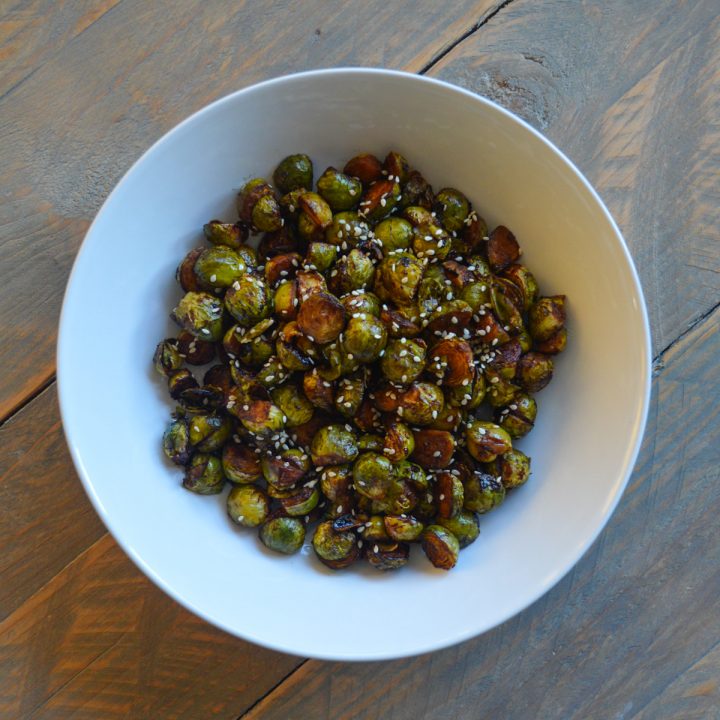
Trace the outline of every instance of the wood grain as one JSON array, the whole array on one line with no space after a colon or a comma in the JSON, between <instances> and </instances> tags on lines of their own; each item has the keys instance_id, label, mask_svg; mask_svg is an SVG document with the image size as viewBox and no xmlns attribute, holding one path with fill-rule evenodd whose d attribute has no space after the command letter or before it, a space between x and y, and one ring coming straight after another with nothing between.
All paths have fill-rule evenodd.
<instances>
[{"instance_id":1,"label":"wood grain","mask_svg":"<svg viewBox=\"0 0 720 720\"><path fill-rule=\"evenodd\" d=\"M52 0L30 0L32 1L0 5L0 98L8 93L49 60L69 42L86 30L121 0L84 0L67 3L59 3Z\"/></svg>"},{"instance_id":2,"label":"wood grain","mask_svg":"<svg viewBox=\"0 0 720 720\"><path fill-rule=\"evenodd\" d=\"M300 720L307 718L420 720L441 718L500 717L506 720L603 720L716 718L718 705L720 614L720 518L720 446L709 440L720 422L720 408L706 399L720 396L716 358L720 352L720 310L716 312L666 354L664 368L654 380L653 405L643 451L628 490L606 530L572 573L534 606L485 636L439 653L394 662L351 664L308 661L243 719Z\"/></svg>"},{"instance_id":3,"label":"wood grain","mask_svg":"<svg viewBox=\"0 0 720 720\"><path fill-rule=\"evenodd\" d=\"M63 291L75 253L93 215L124 171L153 142L176 123L211 100L259 80L303 69L343 65L376 65L417 71L495 7L501 0L461 0L449 6L431 0L394 2L328 3L321 0L228 3L191 0L152 3L125 0L90 24L91 9L55 10L41 19L41 6L30 5L11 14L5 33L9 47L13 36L30 51L10 50L22 76L0 100L0 179L5 194L0 209L0 249L5 267L12 268L0 286L0 322L4 341L0 347L0 420L53 374L57 320ZM52 58L37 49L50 39L55 43ZM97 15L108 5L101 3L93 6ZM71 37L75 27L85 26L85 31ZM25 19L25 28L10 28ZM54 3L61 8L73 3Z\"/></svg>"},{"instance_id":4,"label":"wood grain","mask_svg":"<svg viewBox=\"0 0 720 720\"><path fill-rule=\"evenodd\" d=\"M438 64L431 74L489 96L522 116L560 146L596 186L625 235L638 268L649 305L655 353L665 347L717 304L720 293L720 69L720 16L716 0L688 2L650 0L593 2L515 0Z\"/></svg>"},{"instance_id":5,"label":"wood grain","mask_svg":"<svg viewBox=\"0 0 720 720\"><path fill-rule=\"evenodd\" d=\"M0 624L0 717L29 719L50 718L98 719L131 718L235 718L302 661L298 659L258 648L223 633L182 609L142 576L107 534L92 546L30 600Z\"/></svg>"},{"instance_id":6,"label":"wood grain","mask_svg":"<svg viewBox=\"0 0 720 720\"><path fill-rule=\"evenodd\" d=\"M54 385L0 428L0 548L0 620L8 615L104 533L104 527L89 502L78 479L71 461L62 431Z\"/></svg>"}]
</instances>

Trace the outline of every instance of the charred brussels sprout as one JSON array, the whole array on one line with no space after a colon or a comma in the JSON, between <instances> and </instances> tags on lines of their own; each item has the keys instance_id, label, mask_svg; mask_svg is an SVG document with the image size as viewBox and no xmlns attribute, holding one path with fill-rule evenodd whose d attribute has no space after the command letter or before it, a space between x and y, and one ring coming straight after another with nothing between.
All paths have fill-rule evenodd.
<instances>
[{"instance_id":1,"label":"charred brussels sprout","mask_svg":"<svg viewBox=\"0 0 720 720\"><path fill-rule=\"evenodd\" d=\"M273 293L263 279L253 275L246 274L235 281L225 294L225 306L230 314L236 319L239 324L245 327L251 327L261 320L269 317L273 310Z\"/></svg>"},{"instance_id":2,"label":"charred brussels sprout","mask_svg":"<svg viewBox=\"0 0 720 720\"><path fill-rule=\"evenodd\" d=\"M286 417L285 425L289 428L304 424L310 420L314 412L314 408L301 389L291 382L274 389L270 393L273 401L280 409Z\"/></svg>"},{"instance_id":3,"label":"charred brussels sprout","mask_svg":"<svg viewBox=\"0 0 720 720\"><path fill-rule=\"evenodd\" d=\"M500 426L490 422L474 420L467 423L466 432L467 449L474 458L480 462L491 462L499 455L501 455L511 449L511 439L508 433Z\"/></svg>"},{"instance_id":4,"label":"charred brussels sprout","mask_svg":"<svg viewBox=\"0 0 720 720\"><path fill-rule=\"evenodd\" d=\"M413 229L411 224L407 220L397 217L391 217L379 223L374 230L375 237L381 242L384 253L388 253L397 250L404 250L410 247L413 237Z\"/></svg>"},{"instance_id":5,"label":"charred brussels sprout","mask_svg":"<svg viewBox=\"0 0 720 720\"><path fill-rule=\"evenodd\" d=\"M437 215L441 222L448 231L459 231L463 229L470 210L469 202L463 193L453 188L444 188L437 193L434 208Z\"/></svg>"},{"instance_id":6,"label":"charred brussels sprout","mask_svg":"<svg viewBox=\"0 0 720 720\"><path fill-rule=\"evenodd\" d=\"M248 446L232 442L226 444L223 449L221 461L224 474L232 483L243 484L255 483L262 476L260 460L260 456L256 453Z\"/></svg>"},{"instance_id":7,"label":"charred brussels sprout","mask_svg":"<svg viewBox=\"0 0 720 720\"><path fill-rule=\"evenodd\" d=\"M414 435L409 426L403 423L391 422L388 427L384 438L383 453L386 457L394 463L406 460L413 453L415 446Z\"/></svg>"},{"instance_id":8,"label":"charred brussels sprout","mask_svg":"<svg viewBox=\"0 0 720 720\"><path fill-rule=\"evenodd\" d=\"M530 307L528 314L528 329L533 339L537 342L547 341L558 332L563 329L566 321L565 302L565 296L559 295L550 297L543 297Z\"/></svg>"},{"instance_id":9,"label":"charred brussels sprout","mask_svg":"<svg viewBox=\"0 0 720 720\"><path fill-rule=\"evenodd\" d=\"M284 489L292 487L306 476L311 466L309 457L300 449L289 449L275 455L265 455L261 461L262 474L269 486Z\"/></svg>"},{"instance_id":10,"label":"charred brussels sprout","mask_svg":"<svg viewBox=\"0 0 720 720\"><path fill-rule=\"evenodd\" d=\"M327 566L333 569L339 569L347 567L357 559L359 554L359 548L354 534L350 532L338 532L334 530L332 521L326 521L319 524L315 531L312 541L313 548L319 559Z\"/></svg>"},{"instance_id":11,"label":"charred brussels sprout","mask_svg":"<svg viewBox=\"0 0 720 720\"><path fill-rule=\"evenodd\" d=\"M397 413L407 422L413 425L427 425L437 418L444 406L444 396L442 390L433 383L421 382L415 382L407 391L403 393Z\"/></svg>"},{"instance_id":12,"label":"charred brussels sprout","mask_svg":"<svg viewBox=\"0 0 720 720\"><path fill-rule=\"evenodd\" d=\"M362 190L362 184L358 179L338 171L334 168L328 167L318 180L317 184L318 192L326 201L334 212L349 210L359 203Z\"/></svg>"},{"instance_id":13,"label":"charred brussels sprout","mask_svg":"<svg viewBox=\"0 0 720 720\"><path fill-rule=\"evenodd\" d=\"M340 259L330 273L330 287L337 296L357 290L361 290L371 285L376 272L372 260L355 247L345 256Z\"/></svg>"},{"instance_id":14,"label":"charred brussels sprout","mask_svg":"<svg viewBox=\"0 0 720 720\"><path fill-rule=\"evenodd\" d=\"M440 525L432 525L426 528L422 536L422 548L428 558L433 565L440 569L449 570L456 565L460 548L459 541L452 532Z\"/></svg>"},{"instance_id":15,"label":"charred brussels sprout","mask_svg":"<svg viewBox=\"0 0 720 720\"><path fill-rule=\"evenodd\" d=\"M322 198L319 194L311 192L304 192L299 197L298 201L300 209L300 214L298 220L298 232L301 238L308 241L320 241L324 239L325 229L332 223L332 210L324 198Z\"/></svg>"},{"instance_id":16,"label":"charred brussels sprout","mask_svg":"<svg viewBox=\"0 0 720 720\"><path fill-rule=\"evenodd\" d=\"M297 517L278 517L266 521L261 527L259 537L263 544L269 549L282 554L293 554L302 548L305 537L305 524Z\"/></svg>"},{"instance_id":17,"label":"charred brussels sprout","mask_svg":"<svg viewBox=\"0 0 720 720\"><path fill-rule=\"evenodd\" d=\"M281 193L285 194L298 189L312 190L313 180L313 164L309 156L302 154L289 155L281 161L273 173L273 180L276 186Z\"/></svg>"},{"instance_id":18,"label":"charred brussels sprout","mask_svg":"<svg viewBox=\"0 0 720 720\"><path fill-rule=\"evenodd\" d=\"M523 393L518 393L512 398L512 402L508 405L497 409L495 415L495 421L508 432L511 438L519 438L525 436L533 428L537 412L537 405L535 400L530 396Z\"/></svg>"},{"instance_id":19,"label":"charred brussels sprout","mask_svg":"<svg viewBox=\"0 0 720 720\"><path fill-rule=\"evenodd\" d=\"M464 506L466 510L483 514L488 512L503 502L505 495L505 488L500 478L485 472L475 471L466 481L464 487Z\"/></svg>"},{"instance_id":20,"label":"charred brussels sprout","mask_svg":"<svg viewBox=\"0 0 720 720\"><path fill-rule=\"evenodd\" d=\"M359 207L360 211L368 221L375 223L388 216L397 204L401 193L400 186L397 182L387 179L382 179L376 181L370 185L364 193L360 202Z\"/></svg>"},{"instance_id":21,"label":"charred brussels sprout","mask_svg":"<svg viewBox=\"0 0 720 720\"><path fill-rule=\"evenodd\" d=\"M548 385L552 378L554 368L554 364L552 358L546 355L535 352L529 352L522 356L518 362L517 373L517 378L519 383L526 391L536 393Z\"/></svg>"},{"instance_id":22,"label":"charred brussels sprout","mask_svg":"<svg viewBox=\"0 0 720 720\"><path fill-rule=\"evenodd\" d=\"M222 323L223 309L222 302L213 296L203 292L188 292L180 301L172 314L173 319L182 327L196 337L205 341L219 341L222 336Z\"/></svg>"},{"instance_id":23,"label":"charred brussels sprout","mask_svg":"<svg viewBox=\"0 0 720 720\"><path fill-rule=\"evenodd\" d=\"M269 509L269 503L267 495L259 488L251 485L245 485L232 488L227 496L227 512L232 521L238 525L250 528L259 526L266 520Z\"/></svg>"},{"instance_id":24,"label":"charred brussels sprout","mask_svg":"<svg viewBox=\"0 0 720 720\"><path fill-rule=\"evenodd\" d=\"M206 495L221 493L225 482L220 459L206 453L196 453L187 465L183 485L187 489L197 494Z\"/></svg>"},{"instance_id":25,"label":"charred brussels sprout","mask_svg":"<svg viewBox=\"0 0 720 720\"><path fill-rule=\"evenodd\" d=\"M301 304L297 320L299 328L314 341L320 344L325 344L333 341L339 336L345 326L346 312L341 302L333 295L323 292L319 292L312 295Z\"/></svg>"},{"instance_id":26,"label":"charred brussels sprout","mask_svg":"<svg viewBox=\"0 0 720 720\"><path fill-rule=\"evenodd\" d=\"M387 343L387 332L383 323L378 319L370 315L366 315L362 317L353 317L349 320L342 339L342 346L347 353L360 362L369 363L377 359Z\"/></svg>"},{"instance_id":27,"label":"charred brussels sprout","mask_svg":"<svg viewBox=\"0 0 720 720\"><path fill-rule=\"evenodd\" d=\"M322 242L316 241L309 244L306 256L306 263L315 267L319 272L324 272L333 266L337 260L338 254L337 247L327 242Z\"/></svg>"},{"instance_id":28,"label":"charred brussels sprout","mask_svg":"<svg viewBox=\"0 0 720 720\"><path fill-rule=\"evenodd\" d=\"M316 466L335 465L354 461L358 454L356 435L341 425L328 425L317 432L311 443L311 454L313 462Z\"/></svg>"},{"instance_id":29,"label":"charred brussels sprout","mask_svg":"<svg viewBox=\"0 0 720 720\"><path fill-rule=\"evenodd\" d=\"M373 500L382 500L386 498L392 487L394 478L393 464L387 458L380 454L371 452L365 452L358 457L353 466L353 480L356 491Z\"/></svg>"},{"instance_id":30,"label":"charred brussels sprout","mask_svg":"<svg viewBox=\"0 0 720 720\"><path fill-rule=\"evenodd\" d=\"M382 165L377 157L369 153L361 153L348 161L344 168L344 172L349 175L357 178L366 186L379 179L382 174Z\"/></svg>"},{"instance_id":31,"label":"charred brussels sprout","mask_svg":"<svg viewBox=\"0 0 720 720\"><path fill-rule=\"evenodd\" d=\"M189 439L191 444L199 450L205 452L214 452L221 449L231 434L232 426L230 419L226 417L221 417L217 415L197 414L192 417L189 422Z\"/></svg>"},{"instance_id":32,"label":"charred brussels sprout","mask_svg":"<svg viewBox=\"0 0 720 720\"><path fill-rule=\"evenodd\" d=\"M525 483L529 477L530 473L530 460L527 455L516 449L511 449L500 457L498 461L498 465L503 485L508 489L516 488Z\"/></svg>"},{"instance_id":33,"label":"charred brussels sprout","mask_svg":"<svg viewBox=\"0 0 720 720\"><path fill-rule=\"evenodd\" d=\"M381 304L377 296L372 293L356 290L347 294L343 295L340 299L346 311L350 315L361 315L365 314L379 317L381 310Z\"/></svg>"},{"instance_id":34,"label":"charred brussels sprout","mask_svg":"<svg viewBox=\"0 0 720 720\"><path fill-rule=\"evenodd\" d=\"M411 542L417 540L422 533L424 528L424 524L416 518L410 515L403 516L385 516L384 521L386 532L391 539L396 541Z\"/></svg>"},{"instance_id":35,"label":"charred brussels sprout","mask_svg":"<svg viewBox=\"0 0 720 720\"><path fill-rule=\"evenodd\" d=\"M389 340L380 362L380 368L384 376L391 382L404 384L413 382L418 378L425 368L426 348L425 343L420 340L408 340L404 338Z\"/></svg>"},{"instance_id":36,"label":"charred brussels sprout","mask_svg":"<svg viewBox=\"0 0 720 720\"><path fill-rule=\"evenodd\" d=\"M182 367L183 361L177 340L173 339L167 339L160 342L157 346L153 357L153 361L155 368L161 375L168 376Z\"/></svg>"},{"instance_id":37,"label":"charred brussels sprout","mask_svg":"<svg viewBox=\"0 0 720 720\"><path fill-rule=\"evenodd\" d=\"M423 265L414 254L404 252L386 256L379 265L376 272L375 285L375 294L382 300L391 300L401 305L412 302L423 275Z\"/></svg>"},{"instance_id":38,"label":"charred brussels sprout","mask_svg":"<svg viewBox=\"0 0 720 720\"><path fill-rule=\"evenodd\" d=\"M192 452L192 446L189 437L189 427L187 421L183 418L178 418L171 423L165 432L163 438L163 449L166 457L174 463L183 466L189 462Z\"/></svg>"},{"instance_id":39,"label":"charred brussels sprout","mask_svg":"<svg viewBox=\"0 0 720 720\"><path fill-rule=\"evenodd\" d=\"M224 223L218 220L212 220L203 226L203 232L206 239L214 245L221 245L236 249L240 248L248 238L248 227L240 223Z\"/></svg>"},{"instance_id":40,"label":"charred brussels sprout","mask_svg":"<svg viewBox=\"0 0 720 720\"><path fill-rule=\"evenodd\" d=\"M478 537L480 532L478 518L474 512L463 511L453 518L442 518L438 519L437 524L449 531L457 538L459 544L459 548L462 549L473 543Z\"/></svg>"},{"instance_id":41,"label":"charred brussels sprout","mask_svg":"<svg viewBox=\"0 0 720 720\"><path fill-rule=\"evenodd\" d=\"M209 290L227 288L247 271L246 265L240 256L231 248L223 246L216 246L203 251L196 261L194 267L195 273L202 286Z\"/></svg>"},{"instance_id":42,"label":"charred brussels sprout","mask_svg":"<svg viewBox=\"0 0 720 720\"><path fill-rule=\"evenodd\" d=\"M368 545L367 550L366 557L371 566L378 570L384 571L395 570L407 564L409 557L409 547L406 543L390 542L382 542L378 541Z\"/></svg>"},{"instance_id":43,"label":"charred brussels sprout","mask_svg":"<svg viewBox=\"0 0 720 720\"><path fill-rule=\"evenodd\" d=\"M259 232L270 232L278 230L282 227L282 218L280 206L271 187L262 178L257 178L248 182L239 192L237 201L239 218L244 223L249 224Z\"/></svg>"}]
</instances>

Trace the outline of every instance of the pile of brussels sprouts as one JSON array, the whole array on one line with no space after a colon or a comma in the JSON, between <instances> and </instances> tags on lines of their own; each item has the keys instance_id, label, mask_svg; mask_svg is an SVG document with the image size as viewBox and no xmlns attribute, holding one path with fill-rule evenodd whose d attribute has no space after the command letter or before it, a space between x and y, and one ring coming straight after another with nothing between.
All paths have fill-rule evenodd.
<instances>
[{"instance_id":1,"label":"pile of brussels sprouts","mask_svg":"<svg viewBox=\"0 0 720 720\"><path fill-rule=\"evenodd\" d=\"M501 225L491 231L460 191L449 187L437 191L395 151L382 162L370 153L353 157L340 172L330 166L313 185L312 159L302 154L285 157L273 174L274 187L262 178L249 181L237 194L238 222L211 221L203 227L207 245L191 250L178 267L177 278L185 293L171 315L182 330L159 344L153 359L177 405L163 442L166 457L185 468L184 487L198 494L219 494L228 482L227 511L234 524L259 530L259 538L269 549L286 554L299 551L309 530L315 553L328 568L344 568L362 557L379 570L397 569L409 561L410 543L418 543L434 566L448 570L456 564L459 550L479 537L478 515L498 507L508 492L527 482L531 460L512 444L533 429L538 409L533 395L546 386L553 375L553 357L566 347L565 296L540 297L535 277L519 260L522 252L511 230ZM208 366L200 383L187 366ZM256 248L246 243L251 235L260 235Z\"/></svg>"}]
</instances>

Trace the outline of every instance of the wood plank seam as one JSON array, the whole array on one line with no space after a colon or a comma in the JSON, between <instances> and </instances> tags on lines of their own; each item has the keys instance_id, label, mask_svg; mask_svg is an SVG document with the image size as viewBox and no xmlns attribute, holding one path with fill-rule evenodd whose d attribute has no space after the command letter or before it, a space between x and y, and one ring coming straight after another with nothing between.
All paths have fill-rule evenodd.
<instances>
[{"instance_id":1,"label":"wood plank seam","mask_svg":"<svg viewBox=\"0 0 720 720\"><path fill-rule=\"evenodd\" d=\"M53 372L24 398L6 412L4 417L0 417L0 429L24 408L50 388L56 379L56 372Z\"/></svg>"},{"instance_id":2,"label":"wood plank seam","mask_svg":"<svg viewBox=\"0 0 720 720\"><path fill-rule=\"evenodd\" d=\"M278 688L285 683L288 679L310 661L306 658L298 665L289 672L263 694L244 712L236 720L242 720L267 698Z\"/></svg>"},{"instance_id":3,"label":"wood plank seam","mask_svg":"<svg viewBox=\"0 0 720 720\"><path fill-rule=\"evenodd\" d=\"M426 73L441 60L467 39L473 35L491 20L500 12L515 0L505 0L497 6L497 7L476 23L468 30L450 43L435 56L424 66L417 73L423 75Z\"/></svg>"}]
</instances>

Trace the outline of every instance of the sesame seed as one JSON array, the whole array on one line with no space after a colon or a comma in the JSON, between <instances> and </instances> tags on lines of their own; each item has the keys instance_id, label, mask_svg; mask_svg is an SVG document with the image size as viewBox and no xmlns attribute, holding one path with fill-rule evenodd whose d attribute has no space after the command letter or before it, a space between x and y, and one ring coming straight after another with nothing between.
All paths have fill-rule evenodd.
<instances>
[{"instance_id":1,"label":"sesame seed","mask_svg":"<svg viewBox=\"0 0 720 720\"><path fill-rule=\"evenodd\" d=\"M433 457L438 458L441 456L441 452L440 451L436 451L433 453ZM441 498L442 500L442 495Z\"/></svg>"},{"instance_id":2,"label":"sesame seed","mask_svg":"<svg viewBox=\"0 0 720 720\"><path fill-rule=\"evenodd\" d=\"M373 548L373 552L376 553L380 552L379 551L379 548L377 544L375 544Z\"/></svg>"}]
</instances>

